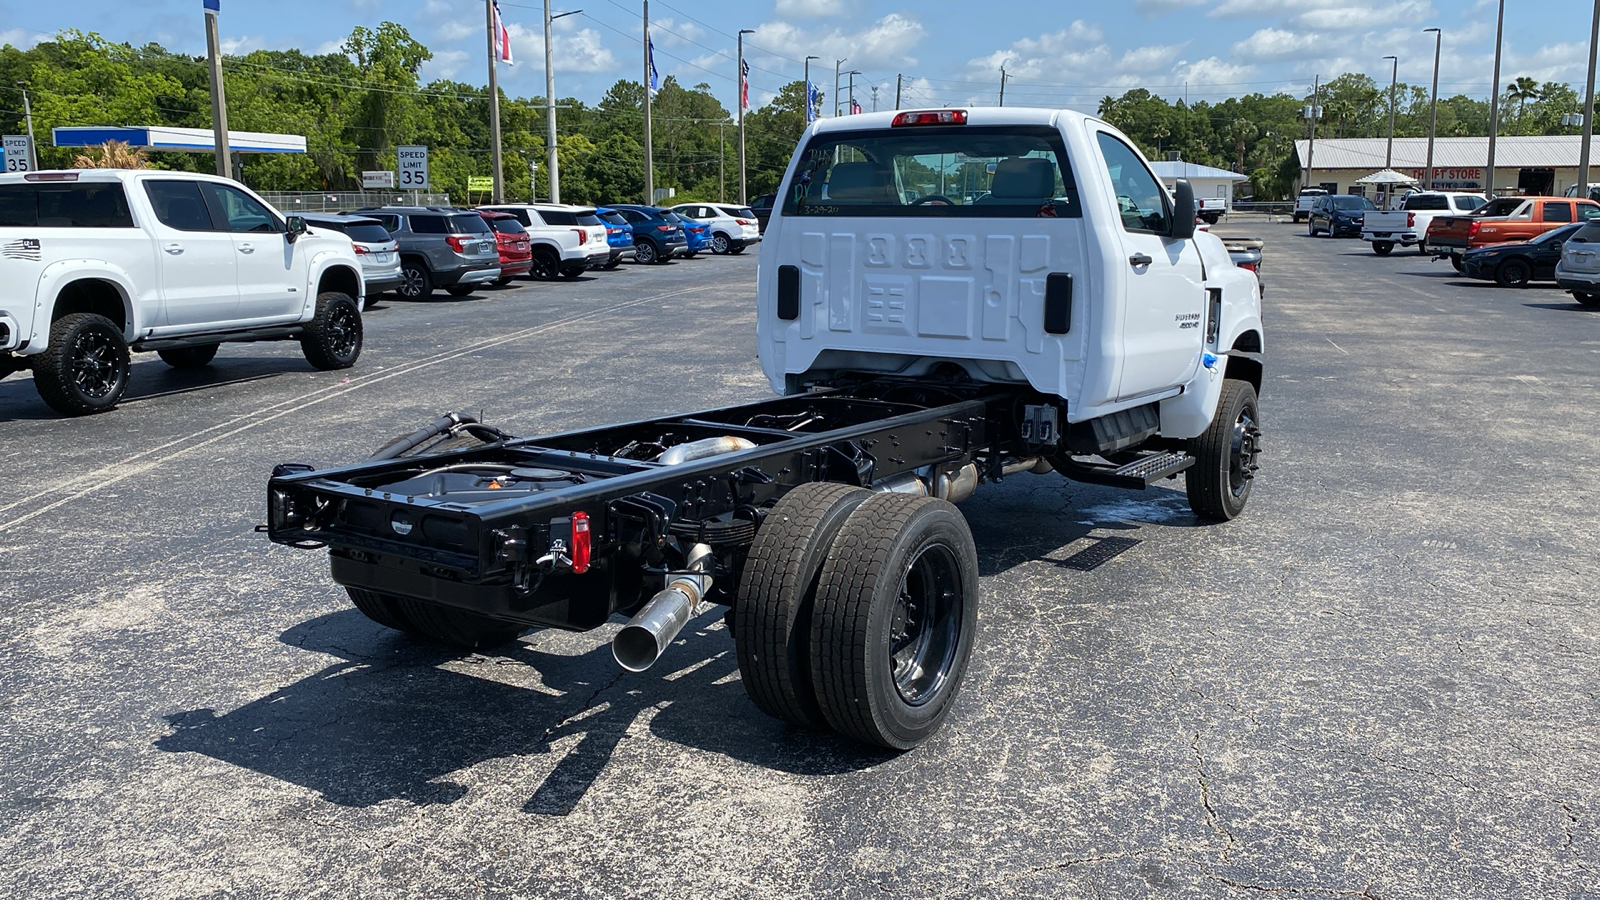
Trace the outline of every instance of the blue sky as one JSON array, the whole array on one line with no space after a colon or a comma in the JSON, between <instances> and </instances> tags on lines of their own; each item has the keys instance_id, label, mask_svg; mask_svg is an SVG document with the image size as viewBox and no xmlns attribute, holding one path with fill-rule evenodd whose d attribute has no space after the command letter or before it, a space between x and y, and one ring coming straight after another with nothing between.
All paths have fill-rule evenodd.
<instances>
[{"instance_id":1,"label":"blue sky","mask_svg":"<svg viewBox=\"0 0 1600 900\"><path fill-rule=\"evenodd\" d=\"M650 7L659 71L689 85L706 82L731 110L735 95L734 32L746 27L753 103L765 102L782 84L800 77L802 57L815 54L812 77L831 93L834 59L847 58L844 69L858 69L856 96L870 110L874 85L882 108L892 107L897 73L905 78L905 105L994 104L1003 63L1010 73L1007 105L1071 106L1092 111L1102 96L1142 86L1164 96L1212 100L1255 91L1308 92L1312 76L1359 70L1387 83L1387 55L1399 55L1401 80L1425 84L1432 73L1433 40L1421 28L1444 28L1441 94L1489 95L1496 0L1114 0L1110 2L1015 0L994 7L969 0L926 0L907 6L893 0L655 0ZM391 20L402 23L436 54L423 75L480 83L486 80L483 0L223 0L223 40L230 49L287 48L328 53L355 25ZM0 0L0 41L24 47L63 28L78 28L137 45L149 41L198 56L204 49L201 0L85 0L57 5ZM594 102L616 79L641 77L639 0L558 0L555 10L585 9L555 23L557 94ZM1519 75L1583 85L1591 4L1586 0L1507 0L1505 83ZM501 69L501 85L515 97L544 93L541 0L501 0L518 63Z\"/></svg>"}]
</instances>

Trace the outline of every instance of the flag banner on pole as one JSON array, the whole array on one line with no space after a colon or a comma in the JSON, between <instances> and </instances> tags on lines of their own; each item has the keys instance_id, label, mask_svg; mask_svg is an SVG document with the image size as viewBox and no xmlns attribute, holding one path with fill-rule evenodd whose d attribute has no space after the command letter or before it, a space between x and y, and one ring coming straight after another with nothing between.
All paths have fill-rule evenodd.
<instances>
[{"instance_id":1,"label":"flag banner on pole","mask_svg":"<svg viewBox=\"0 0 1600 900\"><path fill-rule=\"evenodd\" d=\"M742 108L746 109L750 109L749 96L749 86L748 82L749 70L749 66L748 61L742 61L741 76L740 80L741 96L740 100Z\"/></svg>"},{"instance_id":2,"label":"flag banner on pole","mask_svg":"<svg viewBox=\"0 0 1600 900\"><path fill-rule=\"evenodd\" d=\"M653 93L659 92L659 79L654 57L653 39L648 44L650 78L649 91Z\"/></svg>"},{"instance_id":3,"label":"flag banner on pole","mask_svg":"<svg viewBox=\"0 0 1600 900\"><path fill-rule=\"evenodd\" d=\"M817 109L820 100L819 91L813 83L808 82L806 88L807 107L806 110L806 121L808 124L816 121L817 115Z\"/></svg>"},{"instance_id":4,"label":"flag banner on pole","mask_svg":"<svg viewBox=\"0 0 1600 900\"><path fill-rule=\"evenodd\" d=\"M863 113L863 108L852 96L850 103L850 115Z\"/></svg>"},{"instance_id":5,"label":"flag banner on pole","mask_svg":"<svg viewBox=\"0 0 1600 900\"><path fill-rule=\"evenodd\" d=\"M495 55L498 60L510 64L514 64L510 42L509 32L501 16L497 0L493 4L493 13L495 33Z\"/></svg>"}]
</instances>

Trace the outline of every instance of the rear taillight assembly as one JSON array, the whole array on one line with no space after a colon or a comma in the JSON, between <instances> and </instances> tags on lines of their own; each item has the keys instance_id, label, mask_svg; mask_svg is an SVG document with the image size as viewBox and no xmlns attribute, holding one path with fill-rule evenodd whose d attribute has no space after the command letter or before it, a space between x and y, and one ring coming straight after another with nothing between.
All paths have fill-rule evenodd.
<instances>
[{"instance_id":1,"label":"rear taillight assembly","mask_svg":"<svg viewBox=\"0 0 1600 900\"><path fill-rule=\"evenodd\" d=\"M587 243L588 237L587 231L584 229L572 229L578 235L580 244Z\"/></svg>"},{"instance_id":2,"label":"rear taillight assembly","mask_svg":"<svg viewBox=\"0 0 1600 900\"><path fill-rule=\"evenodd\" d=\"M366 255L371 252L369 249L357 243L352 242L352 250L358 255Z\"/></svg>"},{"instance_id":3,"label":"rear taillight assembly","mask_svg":"<svg viewBox=\"0 0 1600 900\"><path fill-rule=\"evenodd\" d=\"M1415 228L1415 212L1408 212L1407 223L1407 228Z\"/></svg>"},{"instance_id":4,"label":"rear taillight assembly","mask_svg":"<svg viewBox=\"0 0 1600 900\"><path fill-rule=\"evenodd\" d=\"M1241 268L1254 272L1258 272L1258 264L1251 262L1242 262L1237 265Z\"/></svg>"},{"instance_id":5,"label":"rear taillight assembly","mask_svg":"<svg viewBox=\"0 0 1600 900\"><path fill-rule=\"evenodd\" d=\"M1477 221L1469 223L1468 236L1469 238L1474 237L1479 234L1482 223Z\"/></svg>"},{"instance_id":6,"label":"rear taillight assembly","mask_svg":"<svg viewBox=\"0 0 1600 900\"><path fill-rule=\"evenodd\" d=\"M446 241L455 253L463 253L465 250L465 241L460 236L446 236Z\"/></svg>"},{"instance_id":7,"label":"rear taillight assembly","mask_svg":"<svg viewBox=\"0 0 1600 900\"><path fill-rule=\"evenodd\" d=\"M744 226L748 226L758 224L755 220L741 218L736 220L738 225Z\"/></svg>"},{"instance_id":8,"label":"rear taillight assembly","mask_svg":"<svg viewBox=\"0 0 1600 900\"><path fill-rule=\"evenodd\" d=\"M668 232L673 230L673 226L664 224L662 225L657 225L656 227L657 231Z\"/></svg>"},{"instance_id":9,"label":"rear taillight assembly","mask_svg":"<svg viewBox=\"0 0 1600 900\"><path fill-rule=\"evenodd\" d=\"M592 544L589 517L586 512L578 511L572 514L571 519L572 544L571 551L571 571L575 574L584 574L590 568Z\"/></svg>"}]
</instances>

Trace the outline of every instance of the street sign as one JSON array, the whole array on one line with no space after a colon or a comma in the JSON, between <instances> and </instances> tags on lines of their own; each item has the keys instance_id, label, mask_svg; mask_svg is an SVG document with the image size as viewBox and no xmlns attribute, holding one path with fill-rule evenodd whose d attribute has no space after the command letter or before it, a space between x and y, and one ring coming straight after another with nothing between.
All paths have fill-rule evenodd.
<instances>
[{"instance_id":1,"label":"street sign","mask_svg":"<svg viewBox=\"0 0 1600 900\"><path fill-rule=\"evenodd\" d=\"M429 191L428 148L424 146L402 146L397 149L398 177L398 187L403 190Z\"/></svg>"},{"instance_id":2,"label":"street sign","mask_svg":"<svg viewBox=\"0 0 1600 900\"><path fill-rule=\"evenodd\" d=\"M5 135L0 140L4 149L4 172L30 172L30 138L26 135Z\"/></svg>"},{"instance_id":3,"label":"street sign","mask_svg":"<svg viewBox=\"0 0 1600 900\"><path fill-rule=\"evenodd\" d=\"M369 189L376 188L394 188L396 181L396 173L392 171L363 171L362 176L363 188Z\"/></svg>"},{"instance_id":4,"label":"street sign","mask_svg":"<svg viewBox=\"0 0 1600 900\"><path fill-rule=\"evenodd\" d=\"M468 192L489 192L493 190L493 178L490 176L468 176Z\"/></svg>"}]
</instances>

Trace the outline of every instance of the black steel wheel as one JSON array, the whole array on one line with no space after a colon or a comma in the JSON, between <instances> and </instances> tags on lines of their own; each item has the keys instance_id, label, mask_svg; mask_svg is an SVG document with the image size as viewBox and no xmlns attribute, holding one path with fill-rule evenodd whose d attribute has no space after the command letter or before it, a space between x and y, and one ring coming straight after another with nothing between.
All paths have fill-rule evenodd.
<instances>
[{"instance_id":1,"label":"black steel wheel","mask_svg":"<svg viewBox=\"0 0 1600 900\"><path fill-rule=\"evenodd\" d=\"M1510 259L1502 263L1496 270L1494 279L1501 287L1516 288L1523 288L1528 287L1532 280L1532 270L1528 263L1519 259Z\"/></svg>"},{"instance_id":2,"label":"black steel wheel","mask_svg":"<svg viewBox=\"0 0 1600 900\"><path fill-rule=\"evenodd\" d=\"M1378 255L1383 256L1389 255L1393 250L1395 246L1393 242L1379 241L1374 241L1371 246L1373 251Z\"/></svg>"},{"instance_id":3,"label":"black steel wheel","mask_svg":"<svg viewBox=\"0 0 1600 900\"><path fill-rule=\"evenodd\" d=\"M828 727L816 699L811 677L809 653L812 613L819 576L835 539L850 513L873 493L850 485L821 482L802 484L784 496L765 519L748 553L731 622L743 684L751 700L765 713L800 726L820 730Z\"/></svg>"},{"instance_id":4,"label":"black steel wheel","mask_svg":"<svg viewBox=\"0 0 1600 900\"><path fill-rule=\"evenodd\" d=\"M636 244L635 263L646 265L655 263L658 259L658 254L654 244L647 239L641 239Z\"/></svg>"},{"instance_id":5,"label":"black steel wheel","mask_svg":"<svg viewBox=\"0 0 1600 900\"><path fill-rule=\"evenodd\" d=\"M555 252L545 247L539 247L534 250L532 257L532 266L529 273L534 279L545 281L554 280L559 275L560 262L559 258Z\"/></svg>"},{"instance_id":6,"label":"black steel wheel","mask_svg":"<svg viewBox=\"0 0 1600 900\"><path fill-rule=\"evenodd\" d=\"M208 365L212 361L219 349L219 344L207 344L203 345L177 348L157 351L159 358L172 367L181 369L202 367Z\"/></svg>"},{"instance_id":7,"label":"black steel wheel","mask_svg":"<svg viewBox=\"0 0 1600 900\"><path fill-rule=\"evenodd\" d=\"M48 348L33 361L36 390L48 406L65 415L76 416L106 411L114 407L125 391L131 370L131 361L127 342L120 329L107 318L93 313L73 313L56 320L51 326Z\"/></svg>"},{"instance_id":8,"label":"black steel wheel","mask_svg":"<svg viewBox=\"0 0 1600 900\"><path fill-rule=\"evenodd\" d=\"M1200 518L1215 521L1231 520L1243 512L1249 498L1259 462L1261 434L1258 400L1254 387L1247 381L1225 378L1214 419L1203 434L1190 440L1188 450L1197 462L1186 474L1186 491L1192 511Z\"/></svg>"},{"instance_id":9,"label":"black steel wheel","mask_svg":"<svg viewBox=\"0 0 1600 900\"><path fill-rule=\"evenodd\" d=\"M431 273L424 261L414 258L407 258L402 261L402 282L396 289L396 293L409 300L422 300L430 297L434 289Z\"/></svg>"},{"instance_id":10,"label":"black steel wheel","mask_svg":"<svg viewBox=\"0 0 1600 900\"><path fill-rule=\"evenodd\" d=\"M711 242L711 249L713 254L720 255L729 253L730 242L726 234L718 232L714 235Z\"/></svg>"},{"instance_id":11,"label":"black steel wheel","mask_svg":"<svg viewBox=\"0 0 1600 900\"><path fill-rule=\"evenodd\" d=\"M315 316L307 326L300 339L302 350L308 362L316 368L324 371L350 368L359 357L363 343L364 331L359 306L348 295L338 292L325 292L318 296Z\"/></svg>"},{"instance_id":12,"label":"black steel wheel","mask_svg":"<svg viewBox=\"0 0 1600 900\"><path fill-rule=\"evenodd\" d=\"M930 738L948 714L966 670L976 635L978 592L977 554L970 530L958 509L944 500L886 492L868 498L846 519L820 576L811 627L811 670L819 706L830 727L862 741L895 750L909 750Z\"/></svg>"}]
</instances>

